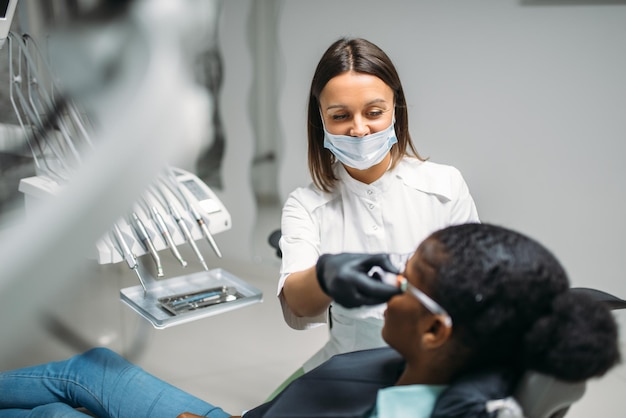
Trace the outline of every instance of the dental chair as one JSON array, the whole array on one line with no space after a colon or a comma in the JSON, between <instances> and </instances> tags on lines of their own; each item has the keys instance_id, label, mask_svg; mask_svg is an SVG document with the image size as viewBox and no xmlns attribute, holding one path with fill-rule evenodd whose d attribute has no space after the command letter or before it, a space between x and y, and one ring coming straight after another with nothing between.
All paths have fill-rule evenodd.
<instances>
[{"instance_id":1,"label":"dental chair","mask_svg":"<svg viewBox=\"0 0 626 418\"><path fill-rule=\"evenodd\" d=\"M528 418L560 418L564 417L572 404L581 399L585 392L586 388L586 382L571 383L562 381L550 376L535 372L526 372L522 378L515 392L514 397L524 414L523 417ZM502 418L507 417L507 414L499 414L497 418Z\"/></svg>"},{"instance_id":2,"label":"dental chair","mask_svg":"<svg viewBox=\"0 0 626 418\"><path fill-rule=\"evenodd\" d=\"M581 399L586 389L586 382L566 382L544 374L532 371L526 371L517 384L512 397L504 399L494 399L486 401L487 411L492 413L491 417L498 418L564 418L572 404ZM586 294L599 302L606 304L610 310L626 309L626 301L608 293L596 289L582 288L571 288L571 291ZM278 229L269 234L268 241L269 245L275 249L277 257L282 258L282 254L279 245L282 230Z\"/></svg>"},{"instance_id":3,"label":"dental chair","mask_svg":"<svg viewBox=\"0 0 626 418\"><path fill-rule=\"evenodd\" d=\"M586 382L580 382L574 383L561 381L553 377L536 372L529 371L524 374L515 391L514 398L524 412L524 418L561 418L565 416L570 406L584 395L586 388ZM609 309L617 310L626 308L626 301L606 292L590 288L572 288L571 292L583 293L588 295L597 301L606 304ZM509 417L506 415L498 416L498 418Z\"/></svg>"}]
</instances>

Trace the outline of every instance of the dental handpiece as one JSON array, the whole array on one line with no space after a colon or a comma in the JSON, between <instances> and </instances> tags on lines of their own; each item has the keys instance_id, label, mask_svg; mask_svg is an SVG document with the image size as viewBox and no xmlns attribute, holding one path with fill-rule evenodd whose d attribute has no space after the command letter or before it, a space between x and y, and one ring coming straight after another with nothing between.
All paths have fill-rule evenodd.
<instances>
[{"instance_id":1,"label":"dental handpiece","mask_svg":"<svg viewBox=\"0 0 626 418\"><path fill-rule=\"evenodd\" d=\"M170 171L168 180L169 180L178 192L180 197L184 202L199 226L203 234L216 255L220 258L222 258L221 252L209 229L204 219L194 206L193 199L189 197L188 191L179 184L174 175Z\"/></svg>"},{"instance_id":2,"label":"dental handpiece","mask_svg":"<svg viewBox=\"0 0 626 418\"><path fill-rule=\"evenodd\" d=\"M164 274L163 269L160 258L156 249L149 235L145 226L141 220L134 211L131 215L132 223L138 236L140 240L144 245L146 249L151 255L156 265L157 269L157 276L161 278Z\"/></svg>"},{"instance_id":3,"label":"dental handpiece","mask_svg":"<svg viewBox=\"0 0 626 418\"><path fill-rule=\"evenodd\" d=\"M181 264L181 265L186 266L186 261L182 257L167 227L163 218L158 210L155 205L150 207L152 216L166 243L175 257Z\"/></svg>"},{"instance_id":4,"label":"dental handpiece","mask_svg":"<svg viewBox=\"0 0 626 418\"><path fill-rule=\"evenodd\" d=\"M204 269L208 271L208 267L199 249L196 244L188 227L185 221L175 207L172 205L170 208L173 217L177 223L183 234L187 242L189 243L197 257L203 266Z\"/></svg>"},{"instance_id":5,"label":"dental handpiece","mask_svg":"<svg viewBox=\"0 0 626 418\"><path fill-rule=\"evenodd\" d=\"M113 224L113 230L114 236L121 250L121 254L130 269L134 270L137 275L142 286L144 291L144 295L148 292L144 281L139 272L137 260L125 240L122 233L117 224Z\"/></svg>"},{"instance_id":6,"label":"dental handpiece","mask_svg":"<svg viewBox=\"0 0 626 418\"><path fill-rule=\"evenodd\" d=\"M180 225L178 220L174 214L175 209L171 203L160 189L158 186L150 186L150 192L157 200L161 202L162 206L167 208L169 212L178 224ZM176 247L176 251L174 254L178 260L181 264L183 268L187 267L188 263L183 259L180 253ZM159 221L155 221L156 224ZM164 221L162 224L165 225Z\"/></svg>"},{"instance_id":7,"label":"dental handpiece","mask_svg":"<svg viewBox=\"0 0 626 418\"><path fill-rule=\"evenodd\" d=\"M189 207L192 213L203 233L208 242L215 253L220 259L222 256L221 252L218 247L212 235L209 230L207 225L203 218L194 207L190 202Z\"/></svg>"},{"instance_id":8,"label":"dental handpiece","mask_svg":"<svg viewBox=\"0 0 626 418\"><path fill-rule=\"evenodd\" d=\"M190 245L205 270L208 271L208 267L186 223L176 208L174 204L173 205L159 186L157 189L165 201L168 207L170 213L175 220L186 240ZM185 206L190 206L189 205L185 197L178 188L172 188L167 179L161 179L164 187L168 188L175 197Z\"/></svg>"},{"instance_id":9,"label":"dental handpiece","mask_svg":"<svg viewBox=\"0 0 626 418\"><path fill-rule=\"evenodd\" d=\"M160 195L165 203L167 207L170 214L177 224L183 235L185 239L189 243L193 250L196 255L202 264L204 269L208 271L208 267L203 257L195 243L195 242L187 225L174 204L170 201L162 190L160 185L156 185L153 189L153 194L156 196ZM187 267L187 262L183 263L183 267Z\"/></svg>"}]
</instances>

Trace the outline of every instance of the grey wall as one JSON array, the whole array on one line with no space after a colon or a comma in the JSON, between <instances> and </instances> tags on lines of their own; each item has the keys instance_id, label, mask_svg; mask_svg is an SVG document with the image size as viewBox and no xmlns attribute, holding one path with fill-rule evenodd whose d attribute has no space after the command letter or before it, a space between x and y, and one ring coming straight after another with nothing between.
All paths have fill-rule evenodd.
<instances>
[{"instance_id":1,"label":"grey wall","mask_svg":"<svg viewBox=\"0 0 626 418\"><path fill-rule=\"evenodd\" d=\"M626 195L623 157L626 153L626 6L555 2L540 7L541 2L506 0L411 1L323 0L317 1L283 1L278 27L279 49L285 67L278 108L283 135L278 187L282 201L294 187L309 183L306 161L305 112L309 83L318 59L330 43L342 35L364 36L382 47L394 61L403 80L410 111L411 132L420 152L434 161L453 165L462 170L476 201L481 219L523 231L547 245L566 266L574 285L595 287L626 297Z\"/></svg>"}]
</instances>

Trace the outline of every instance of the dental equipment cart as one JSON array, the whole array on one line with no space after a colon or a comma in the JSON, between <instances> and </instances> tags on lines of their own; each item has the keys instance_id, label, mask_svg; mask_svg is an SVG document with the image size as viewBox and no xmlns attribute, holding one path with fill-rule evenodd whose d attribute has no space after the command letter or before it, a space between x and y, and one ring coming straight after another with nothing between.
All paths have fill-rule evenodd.
<instances>
[{"instance_id":1,"label":"dental equipment cart","mask_svg":"<svg viewBox=\"0 0 626 418\"><path fill-rule=\"evenodd\" d=\"M262 301L262 292L238 277L220 268L209 269L195 241L206 239L217 256L221 258L221 253L212 235L231 229L231 217L223 204L211 189L193 173L177 168L168 168L164 174L154 181L140 198L129 215L118 220L113 226L112 231L101 238L96 244L93 256L99 264L118 263L124 261L138 276L140 285L125 288L120 290L120 299L159 330L232 310ZM157 278L139 262L138 257L150 253L158 277L165 277L158 252L167 248L184 268L188 265L178 250L178 245L190 245L204 271L197 272L170 278ZM45 175L21 179L19 188L26 196L26 208L40 204L42 199L56 194L60 185Z\"/></svg>"}]
</instances>

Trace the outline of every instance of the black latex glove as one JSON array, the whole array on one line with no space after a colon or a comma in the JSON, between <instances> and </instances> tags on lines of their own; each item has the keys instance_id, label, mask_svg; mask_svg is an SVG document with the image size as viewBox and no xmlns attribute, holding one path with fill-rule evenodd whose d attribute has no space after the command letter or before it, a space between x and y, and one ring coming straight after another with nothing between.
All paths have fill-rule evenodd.
<instances>
[{"instance_id":1,"label":"black latex glove","mask_svg":"<svg viewBox=\"0 0 626 418\"><path fill-rule=\"evenodd\" d=\"M323 291L344 307L351 308L367 305L374 305L387 302L392 297L402 292L399 288L381 282L379 278L367 276L369 271L373 266L380 266L385 270L395 274L399 273L397 269L391 262L388 254L375 254L341 253L339 254L323 254L318 260L316 266L317 279Z\"/></svg>"}]
</instances>

